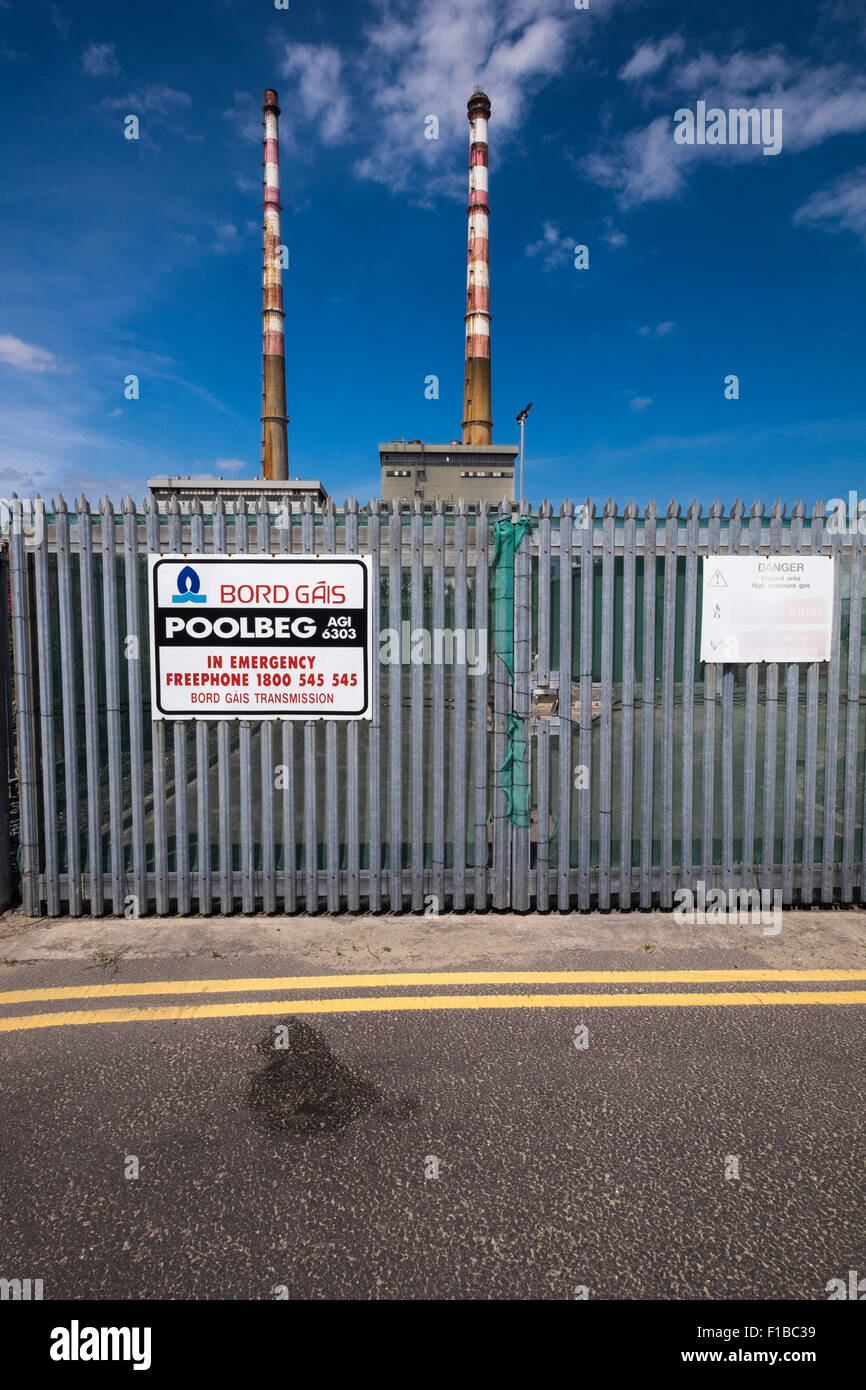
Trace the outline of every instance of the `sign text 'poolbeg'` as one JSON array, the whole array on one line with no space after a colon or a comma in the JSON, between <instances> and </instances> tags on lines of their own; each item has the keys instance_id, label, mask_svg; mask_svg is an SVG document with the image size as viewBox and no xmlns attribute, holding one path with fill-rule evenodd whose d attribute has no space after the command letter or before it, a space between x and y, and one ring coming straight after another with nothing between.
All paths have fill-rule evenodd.
<instances>
[{"instance_id":1,"label":"sign text 'poolbeg'","mask_svg":"<svg viewBox=\"0 0 866 1390\"><path fill-rule=\"evenodd\" d=\"M199 719L254 718L307 719L358 719L371 717L370 560L366 556L270 557L182 555L149 556L152 712L154 718Z\"/></svg>"},{"instance_id":2,"label":"sign text 'poolbeg'","mask_svg":"<svg viewBox=\"0 0 866 1390\"><path fill-rule=\"evenodd\" d=\"M700 660L705 662L738 663L761 662L803 663L829 661L831 654L834 583L834 561L831 556L767 555L731 556L711 555L704 557Z\"/></svg>"}]
</instances>

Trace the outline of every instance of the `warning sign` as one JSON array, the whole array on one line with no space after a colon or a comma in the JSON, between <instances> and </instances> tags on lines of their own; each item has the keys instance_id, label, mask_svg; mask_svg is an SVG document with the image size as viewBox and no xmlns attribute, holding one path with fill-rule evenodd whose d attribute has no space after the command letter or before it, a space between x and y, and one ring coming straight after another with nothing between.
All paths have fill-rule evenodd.
<instances>
[{"instance_id":1,"label":"warning sign","mask_svg":"<svg viewBox=\"0 0 866 1390\"><path fill-rule=\"evenodd\" d=\"M831 652L834 579L834 559L828 556L715 556L704 557L701 641L700 659L706 662L803 662L830 661Z\"/></svg>"},{"instance_id":2,"label":"warning sign","mask_svg":"<svg viewBox=\"0 0 866 1390\"><path fill-rule=\"evenodd\" d=\"M197 719L258 718L301 719L358 719L371 717L370 626L370 559L364 556L277 556L150 555L151 710L154 718Z\"/></svg>"}]
</instances>

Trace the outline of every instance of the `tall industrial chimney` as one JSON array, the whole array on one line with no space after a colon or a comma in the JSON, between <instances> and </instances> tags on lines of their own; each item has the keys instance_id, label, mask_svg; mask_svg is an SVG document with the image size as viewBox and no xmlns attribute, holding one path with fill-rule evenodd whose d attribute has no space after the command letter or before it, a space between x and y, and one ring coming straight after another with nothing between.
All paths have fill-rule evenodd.
<instances>
[{"instance_id":1,"label":"tall industrial chimney","mask_svg":"<svg viewBox=\"0 0 866 1390\"><path fill-rule=\"evenodd\" d=\"M467 105L470 128L470 160L468 218L468 253L466 329L463 444L489 445L492 441L490 335L488 157L488 122L491 110L490 99L477 87Z\"/></svg>"},{"instance_id":2,"label":"tall industrial chimney","mask_svg":"<svg viewBox=\"0 0 866 1390\"><path fill-rule=\"evenodd\" d=\"M279 181L278 99L276 90L266 89L263 107L263 155L264 177L263 218L263 340L262 475L265 479L288 480L288 462L284 334L283 327L281 211Z\"/></svg>"}]
</instances>

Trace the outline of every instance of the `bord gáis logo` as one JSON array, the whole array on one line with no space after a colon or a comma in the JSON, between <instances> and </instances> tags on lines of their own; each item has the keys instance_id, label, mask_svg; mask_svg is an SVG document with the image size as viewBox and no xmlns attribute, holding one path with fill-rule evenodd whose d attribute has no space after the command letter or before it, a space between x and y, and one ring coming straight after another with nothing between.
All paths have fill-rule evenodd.
<instances>
[{"instance_id":1,"label":"bord g\u00e1is logo","mask_svg":"<svg viewBox=\"0 0 866 1390\"><path fill-rule=\"evenodd\" d=\"M189 602L194 603L206 603L206 595L200 592L201 582L198 574L189 564L179 571L176 582L178 593L172 596L172 602L176 604Z\"/></svg>"}]
</instances>

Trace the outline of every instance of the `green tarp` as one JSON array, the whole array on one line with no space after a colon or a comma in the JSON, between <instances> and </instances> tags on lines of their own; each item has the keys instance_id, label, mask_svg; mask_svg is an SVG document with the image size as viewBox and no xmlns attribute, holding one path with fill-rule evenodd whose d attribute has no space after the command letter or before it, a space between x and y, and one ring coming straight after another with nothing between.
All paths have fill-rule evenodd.
<instances>
[{"instance_id":1,"label":"green tarp","mask_svg":"<svg viewBox=\"0 0 866 1390\"><path fill-rule=\"evenodd\" d=\"M530 807L530 789L526 758L527 750L523 718L512 713L508 717L507 746L506 756L500 768L501 783L506 797L509 819L514 826L527 827L531 824Z\"/></svg>"},{"instance_id":2,"label":"green tarp","mask_svg":"<svg viewBox=\"0 0 866 1390\"><path fill-rule=\"evenodd\" d=\"M514 556L530 526L529 518L520 518L514 523L508 518L498 518L494 530L495 543L493 561L493 619L492 648L495 660L497 656L502 660L513 684L514 674L513 658L514 646ZM524 827L530 826L530 789L528 772L525 721L520 715L509 713L506 756L499 770L500 782L506 797L509 819L514 826Z\"/></svg>"},{"instance_id":3,"label":"green tarp","mask_svg":"<svg viewBox=\"0 0 866 1390\"><path fill-rule=\"evenodd\" d=\"M493 652L501 657L513 682L514 584L514 555L530 525L528 518L520 518L514 523L508 518L499 518L494 526L493 587L493 622L492 645Z\"/></svg>"}]
</instances>

